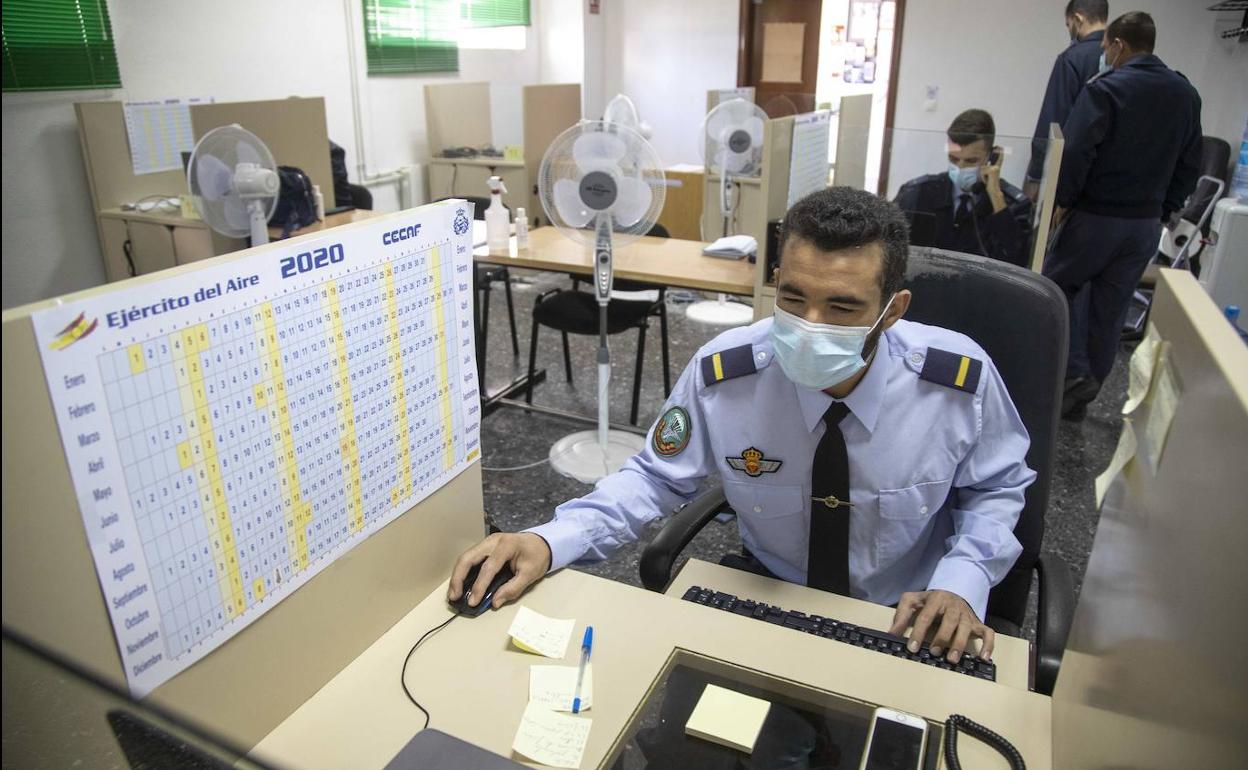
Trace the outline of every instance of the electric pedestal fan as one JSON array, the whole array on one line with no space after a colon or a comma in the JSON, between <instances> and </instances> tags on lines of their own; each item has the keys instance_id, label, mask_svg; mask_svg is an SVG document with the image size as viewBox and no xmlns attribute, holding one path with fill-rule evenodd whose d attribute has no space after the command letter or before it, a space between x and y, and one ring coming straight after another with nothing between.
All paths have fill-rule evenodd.
<instances>
[{"instance_id":1,"label":"electric pedestal fan","mask_svg":"<svg viewBox=\"0 0 1248 770\"><path fill-rule=\"evenodd\" d=\"M560 134L549 147L541 163L538 178L539 196L549 220L568 238L582 243L593 250L594 288L599 308L598 393L597 431L581 431L560 439L550 450L551 465L561 474L589 483L618 470L625 460L642 449L645 438L634 433L609 430L609 387L611 363L607 337L607 307L611 297L613 248L626 244L647 233L656 222L665 200L665 180L657 154L639 133L629 126L605 121L583 121Z\"/></svg>"},{"instance_id":2,"label":"electric pedestal fan","mask_svg":"<svg viewBox=\"0 0 1248 770\"><path fill-rule=\"evenodd\" d=\"M280 183L273 157L265 144L252 133L235 124L216 128L205 134L194 147L186 170L193 202L202 219L212 228L223 235L238 238L250 236L252 246L268 243L267 223L278 201Z\"/></svg>"},{"instance_id":3,"label":"electric pedestal fan","mask_svg":"<svg viewBox=\"0 0 1248 770\"><path fill-rule=\"evenodd\" d=\"M719 176L719 203L723 221L722 236L731 235L734 207L739 194L739 178L756 177L761 174L763 135L766 113L756 105L741 98L735 98L719 104L708 113L702 125L700 140L705 164L710 173ZM716 301L702 301L694 303L685 311L688 318L705 323L731 326L749 324L753 317L753 309L748 305L728 301L727 296L721 293Z\"/></svg>"}]
</instances>

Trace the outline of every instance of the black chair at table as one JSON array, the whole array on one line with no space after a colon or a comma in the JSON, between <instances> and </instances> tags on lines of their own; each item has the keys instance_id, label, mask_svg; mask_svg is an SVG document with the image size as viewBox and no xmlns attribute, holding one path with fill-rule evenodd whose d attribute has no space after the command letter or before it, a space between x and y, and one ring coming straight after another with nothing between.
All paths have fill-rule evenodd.
<instances>
[{"instance_id":1,"label":"black chair at table","mask_svg":"<svg viewBox=\"0 0 1248 770\"><path fill-rule=\"evenodd\" d=\"M639 331L629 423L637 425L639 405L639 392L643 366L646 333L651 316L659 318L665 398L671 391L670 368L665 286L617 278L613 282L613 296L608 306L608 335L615 335L635 328ZM561 332L566 379L570 384L573 380L568 335L573 334L595 336L599 334L599 311L595 293L578 290L583 279L574 278L571 291L556 288L538 295L534 305L528 373L530 386L526 389L526 402L531 404L536 366L536 355L539 327L545 326ZM616 293L644 293L657 293L657 299L643 299L615 298ZM646 235L654 237L669 238L668 230L656 223Z\"/></svg>"},{"instance_id":2,"label":"black chair at table","mask_svg":"<svg viewBox=\"0 0 1248 770\"><path fill-rule=\"evenodd\" d=\"M1068 317L1064 294L1050 281L1034 272L987 258L933 249L911 249L906 284L914 294L906 319L963 332L983 347L997 367L1032 441L1025 461L1038 475L1026 492L1025 503L1014 531L1024 550L1015 565L989 595L987 624L1002 633L1018 636L1024 621L1033 572L1038 575L1035 687L1037 691L1051 694L1073 616L1075 598L1073 579L1068 565L1056 554L1042 552L1045 517L1054 470L1056 441L1068 344ZM644 551L640 561L641 581L650 590L666 590L677 555L707 522L727 506L722 487L715 485L672 515Z\"/></svg>"},{"instance_id":3,"label":"black chair at table","mask_svg":"<svg viewBox=\"0 0 1248 770\"><path fill-rule=\"evenodd\" d=\"M475 284L477 296L476 308L478 325L477 330L477 351L479 380L484 384L486 355L488 338L490 299L493 282L501 282L505 293L513 352L515 356L519 356L518 334L513 302L509 270L508 266L483 263L475 263ZM458 197L474 204L474 220L484 221L485 211L490 204L490 198L467 196Z\"/></svg>"}]
</instances>

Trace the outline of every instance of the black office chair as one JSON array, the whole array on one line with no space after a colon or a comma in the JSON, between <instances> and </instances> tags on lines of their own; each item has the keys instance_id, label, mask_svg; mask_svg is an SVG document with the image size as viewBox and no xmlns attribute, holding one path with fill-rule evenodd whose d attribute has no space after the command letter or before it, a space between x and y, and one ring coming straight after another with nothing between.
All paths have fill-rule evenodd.
<instances>
[{"instance_id":1,"label":"black office chair","mask_svg":"<svg viewBox=\"0 0 1248 770\"><path fill-rule=\"evenodd\" d=\"M1037 628L1036 691L1051 694L1073 615L1075 597L1071 570L1059 556L1041 551L1048 498L1054 469L1055 448L1068 344L1068 316L1064 295L1051 281L1031 271L986 258L931 249L911 249L906 285L915 295L905 318L966 333L986 350L999 371L1032 439L1026 462L1038 475L1026 492L1025 504L1014 532L1024 551L1008 575L990 592L987 623L998 631L1017 636L1023 623L1033 572L1038 573L1039 601ZM665 591L676 557L700 529L726 506L722 487L716 485L674 514L643 552L640 563L641 580L647 589Z\"/></svg>"},{"instance_id":2,"label":"black office chair","mask_svg":"<svg viewBox=\"0 0 1248 770\"><path fill-rule=\"evenodd\" d=\"M536 298L534 307L529 358L529 385L526 391L526 403L532 403L532 384L534 380L539 327L544 326L561 331L566 380L573 382L568 334L596 336L599 332L599 312L595 293L578 290L582 279L574 278L571 291L556 288L541 294ZM637 281L614 279L613 292L657 292L657 300L612 299L608 306L608 335L614 335L635 328L639 331L629 423L637 424L639 405L639 391L643 367L646 333L651 316L659 318L665 398L670 393L671 385L665 286ZM656 223L646 235L656 237L669 238L668 230Z\"/></svg>"},{"instance_id":3,"label":"black office chair","mask_svg":"<svg viewBox=\"0 0 1248 770\"><path fill-rule=\"evenodd\" d=\"M476 305L478 374L481 383L485 382L485 370L489 323L490 300L492 285L497 282L502 283L505 293L513 352L515 356L519 356L518 333L515 317L509 270L507 266L482 263L475 263L475 277L477 297ZM484 221L485 211L490 205L490 198L467 196L459 196L459 199L465 200L474 204L474 220Z\"/></svg>"}]
</instances>

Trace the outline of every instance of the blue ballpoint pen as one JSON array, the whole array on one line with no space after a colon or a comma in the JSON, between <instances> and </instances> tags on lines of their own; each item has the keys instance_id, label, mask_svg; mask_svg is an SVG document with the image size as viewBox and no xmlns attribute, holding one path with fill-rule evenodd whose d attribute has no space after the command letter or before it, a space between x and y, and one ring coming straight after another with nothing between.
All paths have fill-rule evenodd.
<instances>
[{"instance_id":1,"label":"blue ballpoint pen","mask_svg":"<svg viewBox=\"0 0 1248 770\"><path fill-rule=\"evenodd\" d=\"M582 688L585 674L588 665L590 661L593 639L593 626L587 626L583 638L581 652L581 658L572 708L572 713L577 714L580 710Z\"/></svg>"}]
</instances>

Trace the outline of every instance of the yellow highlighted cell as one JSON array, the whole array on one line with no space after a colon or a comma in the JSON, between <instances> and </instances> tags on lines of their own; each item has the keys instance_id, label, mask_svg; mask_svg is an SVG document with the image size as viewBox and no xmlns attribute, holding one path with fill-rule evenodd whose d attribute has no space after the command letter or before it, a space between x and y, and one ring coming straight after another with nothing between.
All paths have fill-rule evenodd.
<instances>
[{"instance_id":1,"label":"yellow highlighted cell","mask_svg":"<svg viewBox=\"0 0 1248 770\"><path fill-rule=\"evenodd\" d=\"M141 344L137 343L128 346L127 350L131 374L135 375L143 373L146 368L146 362Z\"/></svg>"},{"instance_id":2,"label":"yellow highlighted cell","mask_svg":"<svg viewBox=\"0 0 1248 770\"><path fill-rule=\"evenodd\" d=\"M177 444L177 452L180 469L185 469L191 466L193 463L190 441L184 441Z\"/></svg>"}]
</instances>

